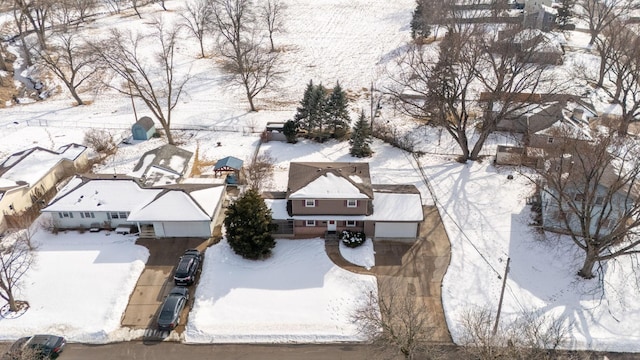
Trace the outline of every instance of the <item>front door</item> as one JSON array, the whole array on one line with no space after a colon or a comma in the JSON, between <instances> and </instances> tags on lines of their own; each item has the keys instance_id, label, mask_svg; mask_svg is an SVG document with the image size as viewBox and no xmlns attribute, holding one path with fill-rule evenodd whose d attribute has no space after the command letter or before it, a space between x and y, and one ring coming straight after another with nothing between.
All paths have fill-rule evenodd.
<instances>
[{"instance_id":1,"label":"front door","mask_svg":"<svg viewBox=\"0 0 640 360\"><path fill-rule=\"evenodd\" d=\"M331 232L335 232L337 229L337 224L335 220L331 220L327 221L327 231Z\"/></svg>"}]
</instances>

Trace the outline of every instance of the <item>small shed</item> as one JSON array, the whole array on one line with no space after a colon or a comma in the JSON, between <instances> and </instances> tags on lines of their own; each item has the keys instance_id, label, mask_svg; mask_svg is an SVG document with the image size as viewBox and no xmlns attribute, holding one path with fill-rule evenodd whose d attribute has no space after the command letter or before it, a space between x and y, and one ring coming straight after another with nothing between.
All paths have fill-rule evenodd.
<instances>
[{"instance_id":1,"label":"small shed","mask_svg":"<svg viewBox=\"0 0 640 360\"><path fill-rule=\"evenodd\" d=\"M230 174L227 177L227 183L232 184L237 183L239 176L240 171L243 165L243 161L237 158L230 156L224 158L217 161L214 167L214 173L217 178L222 172L226 172Z\"/></svg>"},{"instance_id":2,"label":"small shed","mask_svg":"<svg viewBox=\"0 0 640 360\"><path fill-rule=\"evenodd\" d=\"M137 121L132 127L132 136L134 140L148 140L154 135L156 131L154 123L152 119L148 116L144 116Z\"/></svg>"},{"instance_id":3,"label":"small shed","mask_svg":"<svg viewBox=\"0 0 640 360\"><path fill-rule=\"evenodd\" d=\"M285 122L267 122L265 130L265 141L288 141L284 134L284 130Z\"/></svg>"}]
</instances>

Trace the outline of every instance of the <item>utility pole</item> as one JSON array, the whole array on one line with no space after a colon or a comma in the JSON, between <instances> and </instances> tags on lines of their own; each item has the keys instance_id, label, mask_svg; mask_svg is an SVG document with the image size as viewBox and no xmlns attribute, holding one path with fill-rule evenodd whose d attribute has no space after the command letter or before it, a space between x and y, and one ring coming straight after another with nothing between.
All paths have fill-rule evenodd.
<instances>
[{"instance_id":1,"label":"utility pole","mask_svg":"<svg viewBox=\"0 0 640 360\"><path fill-rule=\"evenodd\" d=\"M495 322L492 333L492 335L496 335L498 327L502 304L503 302L504 293L506 285L506 282L509 270L510 258L507 258L507 261L503 278L502 286L501 291Z\"/></svg>"}]
</instances>

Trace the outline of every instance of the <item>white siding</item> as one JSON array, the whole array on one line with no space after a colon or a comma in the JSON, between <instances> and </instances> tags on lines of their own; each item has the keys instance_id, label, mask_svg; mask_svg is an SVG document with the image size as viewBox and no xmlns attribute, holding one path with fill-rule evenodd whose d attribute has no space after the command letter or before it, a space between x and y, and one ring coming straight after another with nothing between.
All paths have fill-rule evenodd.
<instances>
[{"instance_id":1,"label":"white siding","mask_svg":"<svg viewBox=\"0 0 640 360\"><path fill-rule=\"evenodd\" d=\"M416 238L417 236L418 223L412 222L403 223L393 222L375 222L375 238Z\"/></svg>"}]
</instances>

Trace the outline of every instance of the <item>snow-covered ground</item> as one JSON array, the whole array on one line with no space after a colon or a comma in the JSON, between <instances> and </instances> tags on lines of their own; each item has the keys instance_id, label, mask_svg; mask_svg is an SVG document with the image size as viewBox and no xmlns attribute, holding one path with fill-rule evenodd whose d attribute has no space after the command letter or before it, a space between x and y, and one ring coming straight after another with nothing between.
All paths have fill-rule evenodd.
<instances>
[{"instance_id":1,"label":"snow-covered ground","mask_svg":"<svg viewBox=\"0 0 640 360\"><path fill-rule=\"evenodd\" d=\"M201 278L195 296L195 302L188 321L185 337L187 342L201 343L222 342L329 342L362 340L351 318L352 314L362 303L370 292L377 293L377 284L374 276L357 275L334 265L327 257L323 239L306 240L278 240L271 258L263 261L244 260L233 252L226 241L207 249Z\"/></svg>"},{"instance_id":2,"label":"snow-covered ground","mask_svg":"<svg viewBox=\"0 0 640 360\"><path fill-rule=\"evenodd\" d=\"M438 204L452 247L452 259L442 287L445 313L454 340L459 340L461 312L476 307L496 309L501 283L497 276L503 273L507 258L512 258L502 315L505 322L524 310L565 319L571 326L569 348L640 352L640 304L637 300L639 286L629 258L605 264L601 288L597 280L582 280L575 275L583 255L565 238L532 231L526 199L534 189L515 169L493 167L490 160L460 164L453 161L458 149L445 132L411 123L385 104L378 121L385 122L401 132L411 132L417 148L427 153L419 160L435 191L437 202L432 199L410 155L375 140L372 159L355 159L348 155L349 144L332 142L321 144L302 141L297 144L267 143L259 151L272 154L277 166L271 190L284 190L290 161L370 161L373 183L411 183L418 187L426 204ZM283 78L278 88L257 97L258 112L250 113L241 89L230 87L213 59L197 59L196 41L186 39L179 48L181 71L190 69L194 77L172 116L175 127L205 129L176 132L180 145L210 161L229 155L248 160L260 140L256 133L266 122L290 119L309 79L330 87L338 80L350 94L352 115L369 106L368 90L372 81L381 88L387 79L386 67L393 64L409 37L409 21L415 2L411 0L386 1L282 0L287 5L286 32L276 35L276 46L282 49ZM221 259L215 263L207 262L186 337L190 341L324 341L356 338L347 316L347 309L355 307L371 279L356 277L360 287L351 292L344 285L348 275L332 267L313 240L298 243L279 241L273 259L259 263L241 261L222 243L208 250L207 259ZM38 266L30 274L22 294L32 307L18 319L0 319L0 339L11 339L35 331L60 333L74 341L103 342L132 337L117 324L146 255L130 238L88 234L47 234L39 232ZM44 101L0 109L0 153L1 157L35 145L53 149L70 142L81 142L86 128L95 127L111 132L117 141L128 136L128 127L134 122L130 99L114 92L83 93L93 103L78 108L64 91ZM143 8L143 20L133 16L107 16L87 26L84 36L99 36L103 27L143 28L152 16L176 17L184 2L169 0L166 14L155 4ZM96 171L129 173L142 153L164 143L161 138L119 147L117 154ZM571 64L592 63L594 57L585 51L569 52L559 73L571 79ZM496 145L512 144L513 136L495 134L483 153L493 154ZM568 45L583 49L589 39L579 32L569 32ZM308 265L297 261L309 257L319 268L317 272L286 270ZM613 110L605 98L594 92L593 99L599 111ZM371 253L344 256L370 267ZM274 323L270 310L292 309L281 317L285 323ZM265 278L270 271L276 272L284 280ZM149 115L140 102L136 103L139 115ZM313 326L300 330L304 317ZM245 306L264 306L242 312ZM61 286L50 288L52 278ZM576 79L577 89L587 88ZM257 332L243 332L242 325ZM251 303L253 297L267 299Z\"/></svg>"}]
</instances>

